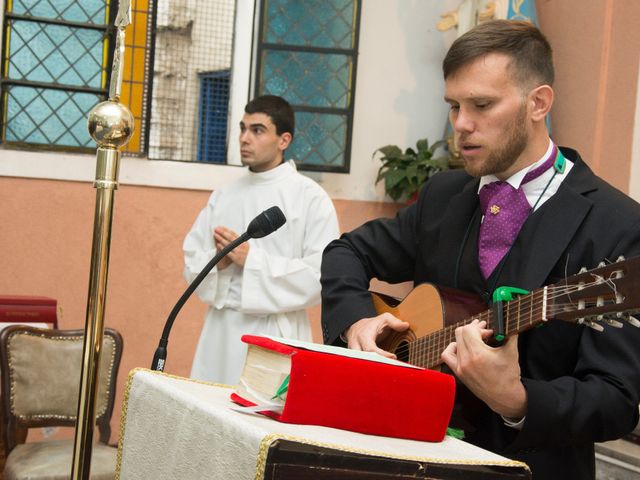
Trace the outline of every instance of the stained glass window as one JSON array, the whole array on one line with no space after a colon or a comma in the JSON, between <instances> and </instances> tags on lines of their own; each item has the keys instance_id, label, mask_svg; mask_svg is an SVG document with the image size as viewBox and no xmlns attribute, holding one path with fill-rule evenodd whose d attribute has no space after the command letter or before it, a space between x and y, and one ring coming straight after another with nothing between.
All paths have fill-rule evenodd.
<instances>
[{"instance_id":1,"label":"stained glass window","mask_svg":"<svg viewBox=\"0 0 640 480\"><path fill-rule=\"evenodd\" d=\"M110 25L115 17L117 1L101 0L14 0L5 3L4 22L4 44L2 62L2 141L9 144L78 150L93 149L96 145L87 132L87 115L93 106L107 98L113 46L110 33ZM129 106L137 120L136 133L127 150L139 153L144 148L140 138L144 135L145 59L148 55L147 40L149 33L149 14L147 7L148 0L133 0L132 24L128 29L122 102ZM131 55L138 56L137 47L142 48L142 52L134 63L137 68L131 68Z\"/></svg>"},{"instance_id":2,"label":"stained glass window","mask_svg":"<svg viewBox=\"0 0 640 480\"><path fill-rule=\"evenodd\" d=\"M135 118L135 132L123 151L132 154L141 154L146 153L148 141L149 106L150 90L152 73L151 64L154 38L153 27L154 8L156 3L152 0L131 0L132 10L131 23L125 31L125 48L122 90L120 102L127 106Z\"/></svg>"},{"instance_id":3,"label":"stained glass window","mask_svg":"<svg viewBox=\"0 0 640 480\"><path fill-rule=\"evenodd\" d=\"M268 94L283 96L296 110L296 130L294 140L286 155L295 159L301 169L342 172L348 172L356 69L360 0L310 0L303 2L295 0L262 0L261 4L256 87L255 95Z\"/></svg>"}]
</instances>

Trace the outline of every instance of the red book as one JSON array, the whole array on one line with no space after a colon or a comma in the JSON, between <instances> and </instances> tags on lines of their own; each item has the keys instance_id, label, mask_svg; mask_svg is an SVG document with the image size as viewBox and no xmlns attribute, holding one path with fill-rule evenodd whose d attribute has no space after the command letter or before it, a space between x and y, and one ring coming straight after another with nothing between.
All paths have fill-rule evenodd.
<instances>
[{"instance_id":1,"label":"red book","mask_svg":"<svg viewBox=\"0 0 640 480\"><path fill-rule=\"evenodd\" d=\"M386 359L372 352L356 352L342 348L276 338L245 335L241 338L249 347L239 386L230 398L243 406L259 406L253 410L287 423L319 425L369 434L425 441L441 441L444 437L452 412L455 390L455 382L452 376L435 371L412 366L398 361Z\"/></svg>"},{"instance_id":2,"label":"red book","mask_svg":"<svg viewBox=\"0 0 640 480\"><path fill-rule=\"evenodd\" d=\"M34 296L0 295L0 322L5 323L45 323L52 324L53 328L57 328L57 300L48 297Z\"/></svg>"}]
</instances>

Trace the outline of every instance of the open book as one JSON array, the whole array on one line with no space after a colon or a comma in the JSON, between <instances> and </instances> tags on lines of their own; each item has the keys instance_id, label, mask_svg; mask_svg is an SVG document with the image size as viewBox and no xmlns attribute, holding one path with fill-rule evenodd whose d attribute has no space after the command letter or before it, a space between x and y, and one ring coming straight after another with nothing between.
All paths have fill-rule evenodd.
<instances>
[{"instance_id":1,"label":"open book","mask_svg":"<svg viewBox=\"0 0 640 480\"><path fill-rule=\"evenodd\" d=\"M239 385L231 396L232 400L253 410L287 423L312 424L377 435L428 441L441 441L444 437L453 406L455 382L452 376L410 365L369 352L358 352L342 348L273 337L245 335L241 338L249 347Z\"/></svg>"}]
</instances>

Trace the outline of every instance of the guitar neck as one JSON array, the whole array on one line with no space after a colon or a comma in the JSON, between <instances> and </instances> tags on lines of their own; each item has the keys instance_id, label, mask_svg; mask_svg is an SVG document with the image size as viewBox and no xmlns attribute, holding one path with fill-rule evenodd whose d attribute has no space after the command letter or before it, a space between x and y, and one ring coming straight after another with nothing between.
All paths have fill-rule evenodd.
<instances>
[{"instance_id":1,"label":"guitar neck","mask_svg":"<svg viewBox=\"0 0 640 480\"><path fill-rule=\"evenodd\" d=\"M555 310L557 294L550 294L558 288L553 286L539 289L503 304L504 336L511 336L530 329L547 320L551 311ZM493 329L497 333L493 311L489 309L432 333L417 339L411 344L412 352L412 363L425 368L434 368L442 363L441 354L448 345L455 340L455 328L469 324L474 320L485 321L488 329ZM565 295L564 290L560 295Z\"/></svg>"},{"instance_id":2,"label":"guitar neck","mask_svg":"<svg viewBox=\"0 0 640 480\"><path fill-rule=\"evenodd\" d=\"M640 321L631 315L640 311L640 295L636 295L640 289L640 256L627 260L622 259L614 263L603 264L592 270L583 269L577 274L567 277L557 284L546 286L502 304L503 333L498 331L492 308L468 317L459 316L454 318L465 318L457 323L434 330L429 330L427 334L418 338L407 338L404 344L393 350L400 358L406 358L410 363L427 368L432 368L441 364L441 354L448 345L455 340L455 329L470 323L474 320L485 321L488 329L493 330L494 335L501 333L506 337L515 335L532 328L550 319L586 325L598 331L603 331L603 324L620 328L623 320L640 329ZM420 318L412 319L414 324L419 323ZM469 315L470 309L463 314Z\"/></svg>"}]
</instances>

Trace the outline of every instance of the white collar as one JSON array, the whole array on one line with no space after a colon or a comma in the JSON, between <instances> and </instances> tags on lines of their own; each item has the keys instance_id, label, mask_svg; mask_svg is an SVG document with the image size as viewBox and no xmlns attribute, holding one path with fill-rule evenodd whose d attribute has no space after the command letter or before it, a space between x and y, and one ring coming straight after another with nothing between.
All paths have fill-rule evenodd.
<instances>
[{"instance_id":1,"label":"white collar","mask_svg":"<svg viewBox=\"0 0 640 480\"><path fill-rule=\"evenodd\" d=\"M280 180L285 177L287 177L291 174L296 172L297 169L294 160L289 160L282 163L276 167L263 172L254 172L248 169L247 171L250 181L255 184L265 184Z\"/></svg>"}]
</instances>

